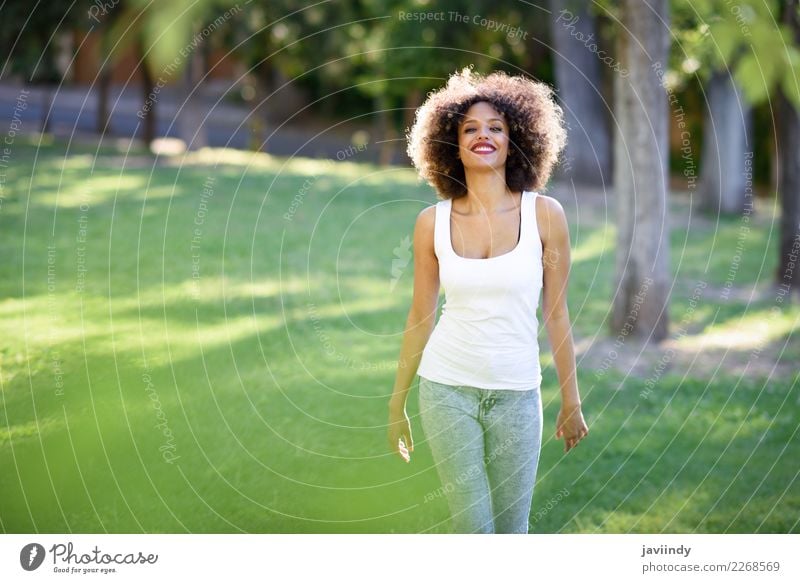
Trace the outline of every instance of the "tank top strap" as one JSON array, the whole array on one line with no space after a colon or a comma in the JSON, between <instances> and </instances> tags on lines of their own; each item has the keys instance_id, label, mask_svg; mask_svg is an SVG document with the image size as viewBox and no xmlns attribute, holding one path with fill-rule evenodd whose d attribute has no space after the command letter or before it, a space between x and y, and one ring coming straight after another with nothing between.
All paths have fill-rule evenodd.
<instances>
[{"instance_id":1,"label":"tank top strap","mask_svg":"<svg viewBox=\"0 0 800 583\"><path fill-rule=\"evenodd\" d=\"M523 191L523 198L521 211L522 213L522 235L526 240L524 243L525 248L536 249L541 253L541 240L538 226L536 210L536 200L539 194L534 191Z\"/></svg>"},{"instance_id":2,"label":"tank top strap","mask_svg":"<svg viewBox=\"0 0 800 583\"><path fill-rule=\"evenodd\" d=\"M450 248L450 215L452 200L450 198L437 202L435 214L434 233L434 250L437 258L441 259L448 256L448 251Z\"/></svg>"}]
</instances>

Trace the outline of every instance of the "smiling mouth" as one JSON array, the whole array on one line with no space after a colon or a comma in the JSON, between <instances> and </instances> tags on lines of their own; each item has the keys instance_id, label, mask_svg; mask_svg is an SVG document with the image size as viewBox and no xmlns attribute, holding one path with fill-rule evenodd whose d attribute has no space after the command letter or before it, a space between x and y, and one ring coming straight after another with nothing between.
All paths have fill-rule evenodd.
<instances>
[{"instance_id":1,"label":"smiling mouth","mask_svg":"<svg viewBox=\"0 0 800 583\"><path fill-rule=\"evenodd\" d=\"M479 144L470 149L473 153L484 154L492 153L497 149L492 146L487 144Z\"/></svg>"}]
</instances>

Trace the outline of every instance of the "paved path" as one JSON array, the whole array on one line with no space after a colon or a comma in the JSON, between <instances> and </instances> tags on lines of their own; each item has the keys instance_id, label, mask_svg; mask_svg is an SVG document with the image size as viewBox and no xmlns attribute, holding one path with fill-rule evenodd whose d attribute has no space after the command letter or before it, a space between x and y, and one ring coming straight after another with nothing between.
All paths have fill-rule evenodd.
<instances>
[{"instance_id":1,"label":"paved path","mask_svg":"<svg viewBox=\"0 0 800 583\"><path fill-rule=\"evenodd\" d=\"M355 131L370 131L370 124L340 124L309 121L298 117L290 121L273 120L270 130L275 132L269 139L266 150L273 154L283 156L300 156L336 159L336 155L351 149L351 138ZM97 138L96 123L97 87L90 90L88 86L64 86L52 88L53 103L49 118L48 132L63 138ZM227 147L247 149L251 140L250 112L248 107L218 100L222 91L209 88L204 97L203 112L200 116L207 133L208 144L213 147ZM47 109L48 91L41 87L16 85L6 82L0 84L0 133L5 133L13 120L16 108L18 118L22 119L23 133L39 131ZM112 86L108 104L111 115L111 122L106 134L115 137L141 137L142 121L137 115L143 104L140 88ZM157 95L157 136L178 137L178 112L184 98L179 94L180 88L164 87ZM376 161L378 148L373 147L358 155L358 160ZM399 144L393 163L406 164L402 151L404 144ZM27 108L19 110L20 95L26 96Z\"/></svg>"}]
</instances>

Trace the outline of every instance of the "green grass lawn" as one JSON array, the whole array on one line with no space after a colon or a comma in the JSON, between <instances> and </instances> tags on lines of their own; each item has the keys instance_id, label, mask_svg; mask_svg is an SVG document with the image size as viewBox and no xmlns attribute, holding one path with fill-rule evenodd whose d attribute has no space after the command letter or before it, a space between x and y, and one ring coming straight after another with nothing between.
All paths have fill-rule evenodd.
<instances>
[{"instance_id":1,"label":"green grass lawn","mask_svg":"<svg viewBox=\"0 0 800 583\"><path fill-rule=\"evenodd\" d=\"M436 200L411 170L230 153L223 164L188 162L156 167L141 153L51 144L40 147L19 137L5 175L0 221L0 390L0 527L3 532L255 532L276 533L447 532L446 501L428 495L440 486L418 417L416 386L409 401L416 445L411 465L389 454L385 442L386 407L411 292L412 266L407 248L417 212ZM531 516L532 532L799 532L800 375L729 374L729 367L671 368L647 391L647 376L578 367L590 437L568 455L552 436L559 403L556 375L543 331L545 437ZM570 304L577 339L602 339L613 293L614 215L579 216L569 208L575 252ZM740 222L716 224L673 228L671 258L677 280L670 313L679 321L698 277L719 288L726 282ZM691 315L688 342L740 333L768 319L772 302L722 301L708 294ZM775 265L773 220L763 217L750 233L735 283L739 289L768 280ZM768 351L755 353L745 342L733 359L797 358L797 307L769 319Z\"/></svg>"}]
</instances>

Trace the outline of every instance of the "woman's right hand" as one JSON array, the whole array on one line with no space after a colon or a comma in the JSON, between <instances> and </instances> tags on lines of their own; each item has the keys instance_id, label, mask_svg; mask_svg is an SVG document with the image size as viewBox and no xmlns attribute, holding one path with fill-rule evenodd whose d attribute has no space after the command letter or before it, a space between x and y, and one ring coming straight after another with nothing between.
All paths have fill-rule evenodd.
<instances>
[{"instance_id":1,"label":"woman's right hand","mask_svg":"<svg viewBox=\"0 0 800 583\"><path fill-rule=\"evenodd\" d=\"M388 430L388 439L391 452L396 453L408 463L410 462L410 452L413 452L413 442L410 421L406 413L404 408L390 407Z\"/></svg>"}]
</instances>

